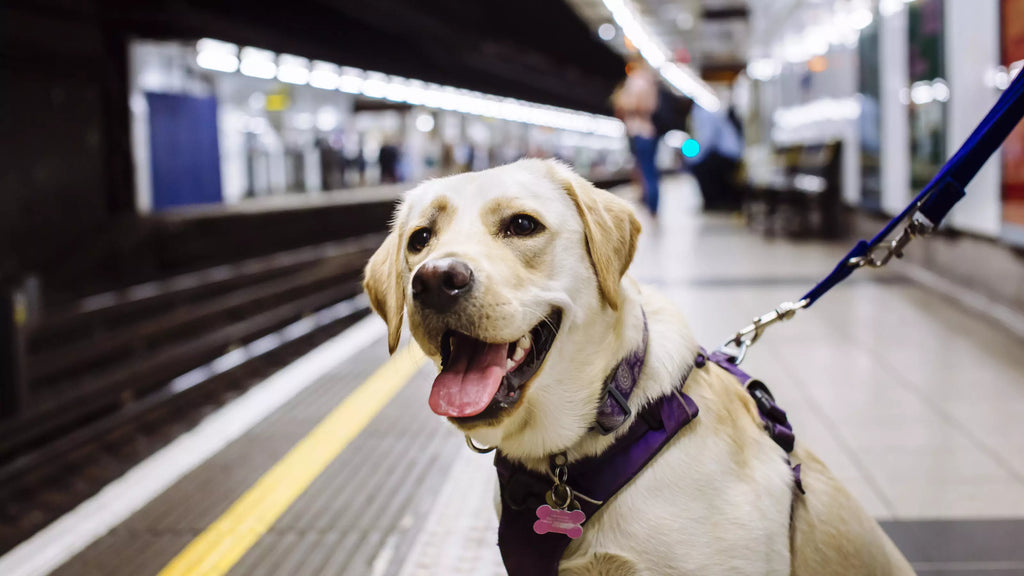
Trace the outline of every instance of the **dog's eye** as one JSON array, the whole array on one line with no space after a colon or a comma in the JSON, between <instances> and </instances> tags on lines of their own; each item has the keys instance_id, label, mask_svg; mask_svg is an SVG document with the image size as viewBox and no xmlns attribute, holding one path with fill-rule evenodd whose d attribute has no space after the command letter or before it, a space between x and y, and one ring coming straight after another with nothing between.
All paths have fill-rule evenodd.
<instances>
[{"instance_id":1,"label":"dog's eye","mask_svg":"<svg viewBox=\"0 0 1024 576\"><path fill-rule=\"evenodd\" d=\"M417 253L423 250L429 242L432 236L432 232L430 228L421 228L414 231L410 236L407 247L410 252Z\"/></svg>"},{"instance_id":2,"label":"dog's eye","mask_svg":"<svg viewBox=\"0 0 1024 576\"><path fill-rule=\"evenodd\" d=\"M536 219L531 216L523 214L519 214L511 217L506 228L506 234L512 236L528 236L536 233L541 229L541 225Z\"/></svg>"}]
</instances>

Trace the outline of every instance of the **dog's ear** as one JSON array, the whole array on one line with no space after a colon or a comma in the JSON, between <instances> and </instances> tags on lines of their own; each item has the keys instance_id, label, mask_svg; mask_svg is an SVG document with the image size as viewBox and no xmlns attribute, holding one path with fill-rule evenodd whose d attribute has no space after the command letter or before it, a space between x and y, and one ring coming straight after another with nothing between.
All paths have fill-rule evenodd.
<instances>
[{"instance_id":1,"label":"dog's ear","mask_svg":"<svg viewBox=\"0 0 1024 576\"><path fill-rule=\"evenodd\" d=\"M391 231L382 244L369 260L364 271L363 287L369 297L371 308L385 320L388 328L388 343L390 353L394 353L399 344L405 303L405 293L403 287L401 264L401 228L397 217Z\"/></svg>"},{"instance_id":2,"label":"dog's ear","mask_svg":"<svg viewBox=\"0 0 1024 576\"><path fill-rule=\"evenodd\" d=\"M602 295L612 309L617 310L620 303L620 288L621 280L633 259L641 226L629 203L606 191L599 189L567 167L557 162L550 162L550 166L575 205L583 224L587 247Z\"/></svg>"}]
</instances>

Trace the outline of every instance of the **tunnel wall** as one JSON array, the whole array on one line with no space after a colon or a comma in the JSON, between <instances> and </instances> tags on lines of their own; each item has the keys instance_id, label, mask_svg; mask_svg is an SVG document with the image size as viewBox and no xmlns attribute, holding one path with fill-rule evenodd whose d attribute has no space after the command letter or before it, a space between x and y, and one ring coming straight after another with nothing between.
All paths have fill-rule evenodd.
<instances>
[{"instance_id":1,"label":"tunnel wall","mask_svg":"<svg viewBox=\"0 0 1024 576\"><path fill-rule=\"evenodd\" d=\"M0 67L5 148L0 187L0 276L14 277L29 270L62 268L63 261L110 225L115 215L131 209L127 147L126 92L122 66L124 53L117 36L104 30L95 8L90 2L25 1L13 0L0 5Z\"/></svg>"}]
</instances>

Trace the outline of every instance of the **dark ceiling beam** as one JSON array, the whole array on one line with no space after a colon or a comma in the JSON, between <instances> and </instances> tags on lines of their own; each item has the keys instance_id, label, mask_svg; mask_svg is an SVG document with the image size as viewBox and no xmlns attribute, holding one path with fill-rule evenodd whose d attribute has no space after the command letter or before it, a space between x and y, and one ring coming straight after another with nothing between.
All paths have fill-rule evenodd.
<instances>
[{"instance_id":1,"label":"dark ceiling beam","mask_svg":"<svg viewBox=\"0 0 1024 576\"><path fill-rule=\"evenodd\" d=\"M746 19L749 17L749 8L745 5L737 5L737 6L714 8L704 8L702 12L702 18L706 20Z\"/></svg>"}]
</instances>

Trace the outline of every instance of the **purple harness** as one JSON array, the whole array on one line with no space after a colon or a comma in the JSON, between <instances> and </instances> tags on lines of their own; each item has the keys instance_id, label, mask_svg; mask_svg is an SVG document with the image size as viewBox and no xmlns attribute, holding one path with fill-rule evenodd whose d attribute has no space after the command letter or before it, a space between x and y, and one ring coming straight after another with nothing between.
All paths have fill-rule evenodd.
<instances>
[{"instance_id":1,"label":"purple harness","mask_svg":"<svg viewBox=\"0 0 1024 576\"><path fill-rule=\"evenodd\" d=\"M688 372L673 392L654 401L641 410L627 431L600 455L568 463L567 482L578 497L578 505L587 518L592 518L606 502L639 473L675 435L698 415L697 404L682 391ZM572 540L567 535L556 533L537 534L533 528L537 518L536 510L546 502L545 496L552 487L554 475L542 475L506 458L498 450L494 462L498 474L502 503L498 544L508 576L557 576L559 561ZM621 361L606 379L604 397L599 407L595 429L605 434L614 432L632 415L627 402L639 377L647 349L647 326L645 317L643 341L640 347ZM755 400L766 430L775 442L788 453L793 450L794 434L784 411L776 405L766 386L737 368L725 354L717 352L708 355L703 349L693 364L698 370L711 361L734 375ZM802 492L798 465L794 469L796 486Z\"/></svg>"}]
</instances>

